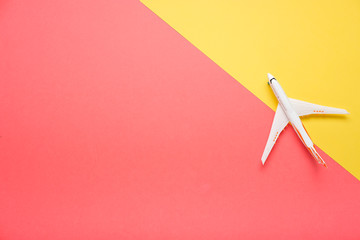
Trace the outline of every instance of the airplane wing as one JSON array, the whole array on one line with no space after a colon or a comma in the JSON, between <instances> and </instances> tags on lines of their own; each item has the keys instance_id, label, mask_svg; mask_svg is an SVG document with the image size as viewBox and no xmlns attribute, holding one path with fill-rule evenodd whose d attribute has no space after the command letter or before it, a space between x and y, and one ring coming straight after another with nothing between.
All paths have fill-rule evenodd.
<instances>
[{"instance_id":1,"label":"airplane wing","mask_svg":"<svg viewBox=\"0 0 360 240\"><path fill-rule=\"evenodd\" d=\"M324 106L314 104L298 100L289 98L290 101L293 107L299 116L301 116L313 114L349 114L346 110L342 109Z\"/></svg>"},{"instance_id":2,"label":"airplane wing","mask_svg":"<svg viewBox=\"0 0 360 240\"><path fill-rule=\"evenodd\" d=\"M267 141L267 143L261 159L263 164L264 164L277 139L280 134L289 122L281 106L279 105L278 105L272 125L269 137Z\"/></svg>"}]
</instances>

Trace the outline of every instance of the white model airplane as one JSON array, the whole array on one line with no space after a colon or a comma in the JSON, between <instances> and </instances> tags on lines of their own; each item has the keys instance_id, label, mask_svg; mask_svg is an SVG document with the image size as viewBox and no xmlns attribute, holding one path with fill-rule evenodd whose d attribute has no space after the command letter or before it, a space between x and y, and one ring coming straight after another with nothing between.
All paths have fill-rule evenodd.
<instances>
[{"instance_id":1,"label":"white model airplane","mask_svg":"<svg viewBox=\"0 0 360 240\"><path fill-rule=\"evenodd\" d=\"M288 98L278 82L272 75L268 73L269 84L279 102L272 125L269 137L263 154L261 159L263 164L264 164L278 137L281 132L287 125L290 122L298 136L302 142L309 151L312 156L316 159L318 163L326 167L326 164L320 156L316 151L313 143L303 125L299 117L301 116L313 114L349 114L346 110L342 109L323 106L305 102L303 101Z\"/></svg>"}]
</instances>

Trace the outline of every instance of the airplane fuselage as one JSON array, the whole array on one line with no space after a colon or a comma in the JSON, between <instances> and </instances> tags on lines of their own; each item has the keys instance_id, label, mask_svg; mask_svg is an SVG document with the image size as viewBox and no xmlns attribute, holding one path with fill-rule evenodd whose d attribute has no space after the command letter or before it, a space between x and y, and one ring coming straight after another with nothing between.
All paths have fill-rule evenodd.
<instances>
[{"instance_id":1,"label":"airplane fuselage","mask_svg":"<svg viewBox=\"0 0 360 240\"><path fill-rule=\"evenodd\" d=\"M292 106L291 103L286 95L284 91L278 82L275 78L269 80L269 84L271 87L279 103L296 133L303 143L308 149L313 147L313 143L307 132L304 127L298 115Z\"/></svg>"},{"instance_id":2,"label":"airplane fuselage","mask_svg":"<svg viewBox=\"0 0 360 240\"><path fill-rule=\"evenodd\" d=\"M294 99L288 98L277 80L268 72L268 83L272 89L279 103L275 114L273 122L268 139L266 144L265 149L261 158L262 163L264 164L277 139L279 135L287 125L289 123L291 124L295 131L298 136L309 152L319 164L321 164L326 167L327 166L325 162L317 152L313 143L301 121L299 116L303 116L313 114L350 114L344 109L336 108L318 105Z\"/></svg>"}]
</instances>

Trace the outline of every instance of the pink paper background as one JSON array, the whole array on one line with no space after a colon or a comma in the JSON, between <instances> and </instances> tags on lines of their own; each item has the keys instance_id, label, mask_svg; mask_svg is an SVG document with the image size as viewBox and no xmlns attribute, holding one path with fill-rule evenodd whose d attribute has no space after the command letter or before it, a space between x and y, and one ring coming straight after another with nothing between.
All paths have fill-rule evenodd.
<instances>
[{"instance_id":1,"label":"pink paper background","mask_svg":"<svg viewBox=\"0 0 360 240\"><path fill-rule=\"evenodd\" d=\"M0 95L0 240L23 239L267 239L360 239L360 186L358 181L323 152L319 151L328 165L328 170L316 164L292 129L286 129L273 150L265 167L261 165L260 159L275 113L138 1L5 1L0 1L0 76L1 80Z\"/></svg>"}]
</instances>

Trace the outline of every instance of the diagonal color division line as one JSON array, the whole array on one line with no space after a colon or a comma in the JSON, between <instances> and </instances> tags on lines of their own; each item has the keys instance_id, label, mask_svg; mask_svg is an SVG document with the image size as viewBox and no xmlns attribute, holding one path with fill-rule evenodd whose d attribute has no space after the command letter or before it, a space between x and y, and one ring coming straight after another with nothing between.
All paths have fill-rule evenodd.
<instances>
[{"instance_id":1,"label":"diagonal color division line","mask_svg":"<svg viewBox=\"0 0 360 240\"><path fill-rule=\"evenodd\" d=\"M358 91L360 84L358 75L360 51L360 28L354 28L354 23L360 22L360 1L352 1L333 3L326 1L311 1L291 2L282 0L270 1L181 1L141 0L143 3L238 81L274 110L277 104L276 100L271 91L266 84L266 73L270 72L275 75L290 97L314 103L347 109L351 114L345 117L330 116L322 117L306 117L304 122L314 142L346 169L360 180L360 150L358 152L360 135L360 101L358 101Z\"/></svg>"},{"instance_id":2,"label":"diagonal color division line","mask_svg":"<svg viewBox=\"0 0 360 240\"><path fill-rule=\"evenodd\" d=\"M272 158L264 169L259 161L274 112L227 73L138 1L37 1L4 1L0 6L0 29L5 38L0 38L0 75L2 79L0 113L0 240L85 239L343 239L359 239L360 203L359 181L327 155L320 151L330 168L326 169L317 165L292 130L285 130L272 154Z\"/></svg>"}]
</instances>

